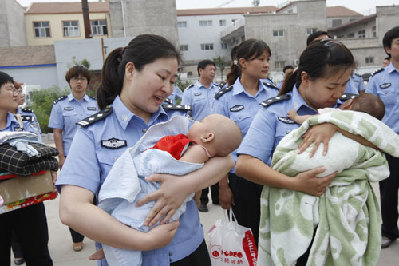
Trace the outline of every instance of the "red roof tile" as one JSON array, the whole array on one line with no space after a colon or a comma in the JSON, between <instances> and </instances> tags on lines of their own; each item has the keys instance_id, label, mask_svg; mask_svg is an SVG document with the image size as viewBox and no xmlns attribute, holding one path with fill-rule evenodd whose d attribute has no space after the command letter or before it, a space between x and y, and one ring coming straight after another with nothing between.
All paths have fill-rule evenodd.
<instances>
[{"instance_id":1,"label":"red roof tile","mask_svg":"<svg viewBox=\"0 0 399 266\"><path fill-rule=\"evenodd\" d=\"M326 8L326 14L328 18L335 17L352 17L363 16L363 15L354 11L343 6L330 6Z\"/></svg>"}]
</instances>

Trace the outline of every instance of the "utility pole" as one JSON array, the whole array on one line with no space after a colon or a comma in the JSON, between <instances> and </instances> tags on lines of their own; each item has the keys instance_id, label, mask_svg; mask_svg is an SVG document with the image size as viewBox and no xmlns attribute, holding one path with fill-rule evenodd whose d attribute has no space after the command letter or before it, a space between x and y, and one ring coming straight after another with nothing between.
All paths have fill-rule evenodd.
<instances>
[{"instance_id":1,"label":"utility pole","mask_svg":"<svg viewBox=\"0 0 399 266\"><path fill-rule=\"evenodd\" d=\"M89 16L89 10L88 1L86 0L81 0L82 9L84 22L85 34L85 38L92 38L90 23Z\"/></svg>"}]
</instances>

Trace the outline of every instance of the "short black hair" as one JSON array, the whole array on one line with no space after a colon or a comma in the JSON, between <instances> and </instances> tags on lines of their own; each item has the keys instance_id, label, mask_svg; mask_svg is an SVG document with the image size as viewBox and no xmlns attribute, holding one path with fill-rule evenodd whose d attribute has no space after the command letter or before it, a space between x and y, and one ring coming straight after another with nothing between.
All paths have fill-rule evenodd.
<instances>
[{"instance_id":1,"label":"short black hair","mask_svg":"<svg viewBox=\"0 0 399 266\"><path fill-rule=\"evenodd\" d=\"M9 82L14 84L14 79L8 74L4 72L0 71L0 87L7 83L9 83Z\"/></svg>"},{"instance_id":2,"label":"short black hair","mask_svg":"<svg viewBox=\"0 0 399 266\"><path fill-rule=\"evenodd\" d=\"M84 66L72 66L66 73L65 78L68 83L71 81L69 80L73 78L77 78L80 76L86 77L86 78L89 84L91 76L91 75L88 69Z\"/></svg>"},{"instance_id":3,"label":"short black hair","mask_svg":"<svg viewBox=\"0 0 399 266\"><path fill-rule=\"evenodd\" d=\"M391 48L393 39L398 38L399 38L399 26L396 26L386 32L383 38L383 47L386 48Z\"/></svg>"},{"instance_id":4,"label":"short black hair","mask_svg":"<svg viewBox=\"0 0 399 266\"><path fill-rule=\"evenodd\" d=\"M295 68L291 65L286 65L285 67L284 65L283 72L284 74L286 70L289 69L293 69Z\"/></svg>"},{"instance_id":5,"label":"short black hair","mask_svg":"<svg viewBox=\"0 0 399 266\"><path fill-rule=\"evenodd\" d=\"M209 65L211 65L216 67L215 63L211 60L208 59L204 60L203 60L198 63L197 70L197 71L199 75L199 71L200 69L204 69Z\"/></svg>"},{"instance_id":6,"label":"short black hair","mask_svg":"<svg viewBox=\"0 0 399 266\"><path fill-rule=\"evenodd\" d=\"M317 38L322 35L327 35L330 39L331 37L328 33L327 31L317 31L313 33L308 36L306 42L306 46L308 46Z\"/></svg>"}]
</instances>

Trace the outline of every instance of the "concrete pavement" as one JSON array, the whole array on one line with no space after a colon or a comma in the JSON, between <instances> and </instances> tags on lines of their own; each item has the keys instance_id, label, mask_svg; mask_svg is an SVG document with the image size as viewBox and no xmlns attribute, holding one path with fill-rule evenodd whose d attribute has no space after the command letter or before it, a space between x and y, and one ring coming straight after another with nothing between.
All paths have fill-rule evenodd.
<instances>
[{"instance_id":1,"label":"concrete pavement","mask_svg":"<svg viewBox=\"0 0 399 266\"><path fill-rule=\"evenodd\" d=\"M74 252L72 249L72 240L68 228L60 222L58 214L58 206L59 200L58 198L54 200L45 202L47 219L49 228L50 240L49 245L52 258L55 266L85 266L96 265L96 263L87 259L95 250L94 243L92 240L86 238L84 241L84 249L80 252ZM382 250L378 266L394 266L399 264L399 240L398 242L393 243L390 248ZM222 214L222 209L218 205L209 204L208 206L209 212L200 214L201 221L204 227L205 237L207 241L207 235L206 233L214 223ZM378 195L378 185L374 184L374 189Z\"/></svg>"}]
</instances>

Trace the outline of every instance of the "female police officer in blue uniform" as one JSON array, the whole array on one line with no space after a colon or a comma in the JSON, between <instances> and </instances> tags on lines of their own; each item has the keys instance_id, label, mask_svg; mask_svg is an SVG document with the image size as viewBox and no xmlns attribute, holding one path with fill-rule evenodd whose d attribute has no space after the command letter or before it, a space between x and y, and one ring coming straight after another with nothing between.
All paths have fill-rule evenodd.
<instances>
[{"instance_id":1,"label":"female police officer in blue uniform","mask_svg":"<svg viewBox=\"0 0 399 266\"><path fill-rule=\"evenodd\" d=\"M240 128L244 137L247 132L249 127L256 113L261 107L260 103L278 94L278 88L271 84L261 82L261 79L265 79L267 76L271 51L268 45L264 41L253 39L248 39L240 44L235 50L235 55L233 55L230 71L227 76L228 87L216 94L215 108L215 112L226 116L235 121ZM260 210L260 194L262 190L262 186L246 180L236 175L235 176L234 169L228 174L228 184L226 177L219 182L219 201L222 208L227 209L232 208L238 223L246 227L250 227L254 236L256 244L258 242ZM237 160L236 152L233 152L233 158Z\"/></svg>"},{"instance_id":2,"label":"female police officer in blue uniform","mask_svg":"<svg viewBox=\"0 0 399 266\"><path fill-rule=\"evenodd\" d=\"M161 105L171 92L176 79L179 56L174 46L164 38L156 35L144 34L136 37L124 48L117 49L110 53L103 66L102 84L98 91L98 102L101 112L81 122L84 127L78 129L65 164L56 185L62 186L60 205L60 217L63 222L94 240L117 248L132 249L143 251L143 265L211 265L205 242L197 208L194 200L188 201L186 211L181 217L179 222L159 225L147 233L139 232L122 224L94 205L94 199L115 161L128 147L132 147L150 126L171 118ZM163 183L159 190L143 199L140 204L154 200L156 204L148 216L146 224L151 226L164 217L168 220L189 194L215 183L229 171L234 163L231 157L216 157L209 160L202 169L190 174L179 177L161 174L152 176L148 181L159 181ZM106 260L102 260L100 265L107 265Z\"/></svg>"},{"instance_id":3,"label":"female police officer in blue uniform","mask_svg":"<svg viewBox=\"0 0 399 266\"><path fill-rule=\"evenodd\" d=\"M95 99L86 95L86 90L90 81L90 73L88 69L83 66L72 66L66 73L65 78L71 89L71 93L67 96L62 97L55 101L49 119L49 127L53 128L55 145L59 153L59 166L61 170L67 156L74 136L76 132L77 127L76 123L81 120L97 112L98 110L97 103ZM78 251L82 250L84 236L70 228L70 232L73 240L73 250Z\"/></svg>"},{"instance_id":4,"label":"female police officer in blue uniform","mask_svg":"<svg viewBox=\"0 0 399 266\"><path fill-rule=\"evenodd\" d=\"M44 204L40 203L6 213L0 214L0 265L10 265L10 257L11 235L14 232L22 251L27 265L42 266L48 266L53 265L52 260L49 253L48 244L49 237ZM6 73L0 72L0 132L5 131L26 131L37 134L27 121L22 121L22 128L20 121L17 120L14 114L10 113L11 110L16 110L18 106L17 101L17 91L14 87L14 80Z\"/></svg>"},{"instance_id":5,"label":"female police officer in blue uniform","mask_svg":"<svg viewBox=\"0 0 399 266\"><path fill-rule=\"evenodd\" d=\"M282 95L269 99L263 103L264 107L256 115L242 143L237 152L239 156L236 166L236 173L253 182L264 185L295 190L318 196L322 194L335 175L335 173L324 178L315 177L320 173L325 171L321 168L314 169L298 174L295 179L282 174L272 169L268 164L275 148L283 137L289 132L300 126L287 118L287 114L292 108L302 115L311 114L317 114L317 109L336 106L337 101L344 92L354 66L354 60L352 54L344 45L328 40L322 40L306 48L300 58L298 68L288 80L280 93ZM329 124L315 127L307 132L304 142L304 147L313 142L318 145L320 141L327 143L335 131L335 127ZM307 254L298 261L298 265L306 264ZM313 133L321 128L321 132L328 137L322 137ZM262 246L262 237L259 241L260 250ZM324 150L328 149L326 145Z\"/></svg>"}]
</instances>

